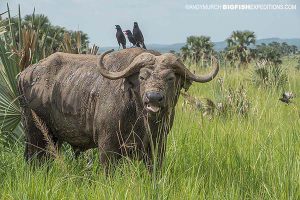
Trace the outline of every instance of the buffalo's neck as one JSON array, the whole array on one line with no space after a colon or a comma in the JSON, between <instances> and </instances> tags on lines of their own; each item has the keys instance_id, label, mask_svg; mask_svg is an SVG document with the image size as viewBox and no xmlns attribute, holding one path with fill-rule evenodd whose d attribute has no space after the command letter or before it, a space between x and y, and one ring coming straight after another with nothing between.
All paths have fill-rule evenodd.
<instances>
[{"instance_id":1,"label":"buffalo's neck","mask_svg":"<svg viewBox=\"0 0 300 200\"><path fill-rule=\"evenodd\" d=\"M134 93L135 100L136 110L137 115L143 117L144 126L147 131L153 136L151 137L157 137L158 134L163 133L167 134L171 128L173 123L174 113L174 107L167 108L156 114L153 114L147 113L143 106L143 104L140 98L138 93Z\"/></svg>"},{"instance_id":2,"label":"buffalo's neck","mask_svg":"<svg viewBox=\"0 0 300 200\"><path fill-rule=\"evenodd\" d=\"M156 135L162 133L167 134L170 130L173 124L174 113L174 109L171 110L163 113L160 113L156 115L150 115L148 114L144 115L144 119L145 126L149 126L151 133Z\"/></svg>"}]
</instances>

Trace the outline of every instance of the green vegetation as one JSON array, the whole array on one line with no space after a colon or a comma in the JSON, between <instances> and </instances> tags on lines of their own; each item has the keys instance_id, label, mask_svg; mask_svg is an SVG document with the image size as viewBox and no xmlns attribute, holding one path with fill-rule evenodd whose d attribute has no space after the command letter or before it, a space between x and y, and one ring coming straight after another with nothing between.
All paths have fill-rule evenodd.
<instances>
[{"instance_id":1,"label":"green vegetation","mask_svg":"<svg viewBox=\"0 0 300 200\"><path fill-rule=\"evenodd\" d=\"M15 23L22 24L22 19L8 18L8 24L0 23L0 56L2 64L0 68L0 160L0 199L7 199L231 199L300 199L300 137L299 133L300 121L300 103L297 97L289 106L278 100L283 91L291 91L296 94L300 94L300 72L297 68L300 57L291 51L281 56L282 64L268 63L268 67L255 65L256 61L265 61L266 59L252 60L256 57L248 57L249 45L254 43L255 39L253 32L239 42L232 42L231 49L244 49L235 54L237 63L247 63L248 69L225 67L224 60L221 60L221 70L217 79L207 84L193 84L187 94L197 99L207 99L206 109L195 109L197 105L184 103L185 99L181 97L177 105L174 125L168 137L167 153L162 172L154 179L148 172L142 163L123 158L112 174L106 177L99 163L97 150L89 150L76 161L69 146L65 145L59 156L39 167L32 169L23 159L24 144L21 125L19 127L20 113L17 99L16 76L22 69L55 51L54 45L45 45L47 33L26 25L15 27ZM190 37L189 41L197 41L201 48L193 42L186 46L188 52L197 51L192 60L185 60L198 73L207 69L197 67L211 54L212 47L209 37ZM61 50L74 53L84 53L81 34L64 33L60 44ZM40 20L48 24L45 16L40 16ZM89 52L97 53L95 45ZM36 18L32 15L32 24L36 24ZM284 71L274 71L278 67L283 67ZM33 27L42 27L40 23ZM215 108L215 112L207 113Z\"/></svg>"},{"instance_id":2,"label":"green vegetation","mask_svg":"<svg viewBox=\"0 0 300 200\"><path fill-rule=\"evenodd\" d=\"M249 70L228 69L230 70L222 70L219 76L224 79L224 89L230 87L237 89L243 84L251 105L246 118L238 115L222 116L217 115L210 119L192 107L182 104L183 100L181 97L176 108L177 112L174 126L168 138L167 154L161 176L154 182L142 163L129 161L125 158L120 162L115 171L110 177L106 178L97 159L97 150L88 152L78 160L74 160L69 148L62 153L63 162L52 162L34 170L30 169L23 159L24 144L21 140L10 146L5 146L1 142L0 153L0 193L3 199L60 199L64 198L73 199L161 199L165 198L174 199L182 198L187 199L246 199L300 199L300 162L300 138L299 134L300 120L299 100L295 99L294 104L286 105L278 100L281 94L278 90L259 87L246 80L249 75ZM216 88L220 86L216 80L208 84L194 84L190 89L189 94L199 97L217 98ZM288 66L289 72L288 89L299 95L300 92L300 72L295 70L294 66ZM94 161L92 166L87 167L90 156Z\"/></svg>"},{"instance_id":3,"label":"green vegetation","mask_svg":"<svg viewBox=\"0 0 300 200\"><path fill-rule=\"evenodd\" d=\"M22 29L34 31L39 42L37 45L38 51L40 51L40 56L44 57L57 51L62 51L66 52L64 47L66 46L65 42L69 39L72 44L73 53L79 53L82 51L88 51L89 39L87 34L81 31L77 31L67 30L63 27L52 25L48 17L42 14L35 14L34 10L33 13L34 14L26 15L21 19L21 11L18 17L12 17L6 18L2 20L2 25L8 27L13 33L13 41L17 45L22 42ZM21 31L21 39L19 33ZM37 59L42 59L39 56ZM76 45L78 41L80 44Z\"/></svg>"},{"instance_id":4,"label":"green vegetation","mask_svg":"<svg viewBox=\"0 0 300 200\"><path fill-rule=\"evenodd\" d=\"M300 58L298 58L298 64L296 65L296 69L299 70L300 70Z\"/></svg>"},{"instance_id":5,"label":"green vegetation","mask_svg":"<svg viewBox=\"0 0 300 200\"><path fill-rule=\"evenodd\" d=\"M19 107L17 85L16 78L21 71L31 64L33 64L57 51L80 54L82 53L95 54L97 53L99 48L94 45L90 49L88 45L88 35L80 31L68 31L62 27L52 25L47 17L43 15L36 15L34 11L33 14L21 18L20 6L19 8L17 17L12 17L8 3L7 5L6 18L0 19L0 60L2 64L0 67L0 123L1 137L17 138L23 135L22 127L20 123L20 112Z\"/></svg>"}]
</instances>

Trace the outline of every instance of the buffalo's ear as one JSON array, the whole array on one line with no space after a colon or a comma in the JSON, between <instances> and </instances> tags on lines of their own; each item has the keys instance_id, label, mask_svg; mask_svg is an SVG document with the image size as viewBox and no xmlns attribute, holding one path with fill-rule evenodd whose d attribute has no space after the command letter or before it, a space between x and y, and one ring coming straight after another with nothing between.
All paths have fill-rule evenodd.
<instances>
[{"instance_id":1,"label":"buffalo's ear","mask_svg":"<svg viewBox=\"0 0 300 200\"><path fill-rule=\"evenodd\" d=\"M129 90L129 89L138 90L139 82L138 77L139 73L136 73L128 77L124 78L123 84L122 88L125 92Z\"/></svg>"},{"instance_id":2,"label":"buffalo's ear","mask_svg":"<svg viewBox=\"0 0 300 200\"><path fill-rule=\"evenodd\" d=\"M182 88L186 89L184 90L187 91L188 91L189 87L192 85L192 81L188 79L184 79L182 80L183 84L182 82Z\"/></svg>"}]
</instances>

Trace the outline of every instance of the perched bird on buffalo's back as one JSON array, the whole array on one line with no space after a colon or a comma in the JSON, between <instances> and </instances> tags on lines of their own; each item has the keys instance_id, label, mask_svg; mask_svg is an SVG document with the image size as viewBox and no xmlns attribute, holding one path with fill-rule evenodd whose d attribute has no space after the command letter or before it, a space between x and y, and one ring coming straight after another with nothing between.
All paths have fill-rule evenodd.
<instances>
[{"instance_id":1,"label":"perched bird on buffalo's back","mask_svg":"<svg viewBox=\"0 0 300 200\"><path fill-rule=\"evenodd\" d=\"M122 45L123 49L126 49L126 39L124 34L120 26L119 25L115 25L117 30L116 35L117 40L119 47L120 50L120 44Z\"/></svg>"},{"instance_id":2,"label":"perched bird on buffalo's back","mask_svg":"<svg viewBox=\"0 0 300 200\"><path fill-rule=\"evenodd\" d=\"M134 46L136 45L136 41L133 36L132 32L130 30L127 30L123 32L127 35L127 37L130 43L132 43L133 47Z\"/></svg>"},{"instance_id":3,"label":"perched bird on buffalo's back","mask_svg":"<svg viewBox=\"0 0 300 200\"><path fill-rule=\"evenodd\" d=\"M144 43L144 38L142 33L139 27L137 22L134 22L133 32L133 36L136 41L138 47L140 47L141 44L143 48L146 49L146 47Z\"/></svg>"}]
</instances>

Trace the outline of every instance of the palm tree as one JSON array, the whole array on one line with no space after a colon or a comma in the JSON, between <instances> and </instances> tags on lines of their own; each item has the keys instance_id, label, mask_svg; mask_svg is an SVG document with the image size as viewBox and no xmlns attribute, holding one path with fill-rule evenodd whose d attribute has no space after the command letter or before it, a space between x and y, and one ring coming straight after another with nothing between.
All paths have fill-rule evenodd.
<instances>
[{"instance_id":1,"label":"palm tree","mask_svg":"<svg viewBox=\"0 0 300 200\"><path fill-rule=\"evenodd\" d=\"M254 33L255 32L247 31L234 31L228 39L226 40L227 44L226 50L227 52L227 59L233 63L238 63L238 65L246 65L250 62L253 57L253 53L252 49L250 49L249 45L254 45L256 41L256 37Z\"/></svg>"},{"instance_id":2,"label":"palm tree","mask_svg":"<svg viewBox=\"0 0 300 200\"><path fill-rule=\"evenodd\" d=\"M190 50L187 45L186 45L182 47L181 50L181 56L184 61L185 61L190 58L191 54Z\"/></svg>"},{"instance_id":3,"label":"palm tree","mask_svg":"<svg viewBox=\"0 0 300 200\"><path fill-rule=\"evenodd\" d=\"M67 33L70 37L71 46L72 50L73 48L72 53L80 53L84 51L88 48L89 40L88 35L85 33L81 31L68 31L63 27L57 26L53 26L50 22L47 16L46 16L42 14L37 14L37 15L34 13L30 15L26 15L24 18L23 26L29 26L33 28L38 31L39 31L40 35L40 36L39 40L43 41L43 46L50 47L52 48L50 49L44 49L47 51L43 54L48 55L57 51L64 51L64 38ZM80 47L80 49L75 50L77 49L76 48ZM43 35L47 35L46 37ZM44 36L45 38L42 37Z\"/></svg>"},{"instance_id":4,"label":"palm tree","mask_svg":"<svg viewBox=\"0 0 300 200\"><path fill-rule=\"evenodd\" d=\"M214 44L211 42L210 37L206 36L189 36L187 39L186 45L181 48L181 53L184 60L189 59L193 62L198 63L201 61L201 62L202 67L204 63L210 55L214 53L213 46L214 48Z\"/></svg>"},{"instance_id":5,"label":"palm tree","mask_svg":"<svg viewBox=\"0 0 300 200\"><path fill-rule=\"evenodd\" d=\"M47 32L47 30L51 28L52 25L51 24L47 16L40 14L35 15L34 13L30 15L26 15L24 18L23 25L31 26L33 28L41 30L43 33Z\"/></svg>"}]
</instances>

